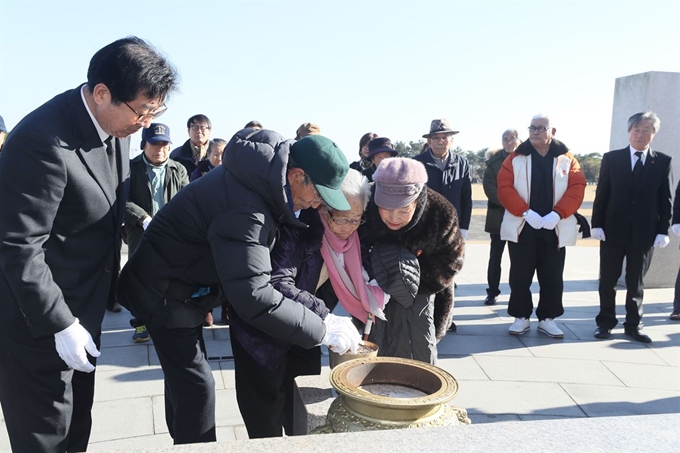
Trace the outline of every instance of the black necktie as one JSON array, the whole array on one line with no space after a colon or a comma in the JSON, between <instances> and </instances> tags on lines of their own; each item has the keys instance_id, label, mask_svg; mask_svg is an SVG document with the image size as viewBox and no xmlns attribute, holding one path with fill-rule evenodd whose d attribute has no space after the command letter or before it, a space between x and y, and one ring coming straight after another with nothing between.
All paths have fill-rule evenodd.
<instances>
[{"instance_id":1,"label":"black necktie","mask_svg":"<svg viewBox=\"0 0 680 453\"><path fill-rule=\"evenodd\" d=\"M643 169L642 156L643 153L640 151L636 151L634 154L636 155L638 159L635 164L633 170L633 181L635 185L637 185L640 179L641 174Z\"/></svg>"},{"instance_id":2,"label":"black necktie","mask_svg":"<svg viewBox=\"0 0 680 453\"><path fill-rule=\"evenodd\" d=\"M115 147L114 140L115 140L111 135L103 142L106 146L106 150L109 163L114 188L117 188L118 184L118 173L117 168Z\"/></svg>"}]
</instances>

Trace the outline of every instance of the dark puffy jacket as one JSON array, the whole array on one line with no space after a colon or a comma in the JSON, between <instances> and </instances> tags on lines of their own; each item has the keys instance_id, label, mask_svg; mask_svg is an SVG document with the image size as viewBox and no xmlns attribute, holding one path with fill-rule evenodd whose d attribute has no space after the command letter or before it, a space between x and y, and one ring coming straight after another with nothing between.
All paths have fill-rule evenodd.
<instances>
[{"instance_id":1,"label":"dark puffy jacket","mask_svg":"<svg viewBox=\"0 0 680 453\"><path fill-rule=\"evenodd\" d=\"M322 319L304 306L286 297L272 286L270 280L271 266L270 255L279 227L283 224L305 227L296 218L288 202L282 182L286 181L289 148L293 141L284 139L279 133L266 130L242 130L237 133L226 146L222 165L189 185L160 210L143 236L137 251L123 269L119 286L119 300L143 321L151 315L174 327L189 327L200 324L201 318L188 313L195 305L191 296L198 288L207 286L218 292L220 284L231 305L233 316L231 327L238 338L238 324L249 324L280 340L309 348L319 344L325 333ZM175 325L184 319L186 325Z\"/></svg>"},{"instance_id":2,"label":"dark puffy jacket","mask_svg":"<svg viewBox=\"0 0 680 453\"><path fill-rule=\"evenodd\" d=\"M310 227L304 229L289 227L281 228L280 237L271 255L272 265L272 285L286 296L302 304L324 319L337 303L338 299L333 290L329 279L317 290L317 285L324 262L321 253L321 245L324 231L317 209L307 209L300 212L299 220Z\"/></svg>"},{"instance_id":3,"label":"dark puffy jacket","mask_svg":"<svg viewBox=\"0 0 680 453\"><path fill-rule=\"evenodd\" d=\"M408 249L398 244L377 242L373 247L370 254L373 275L378 283L390 296L391 300L396 301L405 308L409 308L413 303L418 293L420 281L420 267L417 257Z\"/></svg>"},{"instance_id":4,"label":"dark puffy jacket","mask_svg":"<svg viewBox=\"0 0 680 453\"><path fill-rule=\"evenodd\" d=\"M439 168L433 159L430 150L428 149L413 158L421 162L425 165L428 176L427 186L436 192L442 195L455 207L457 214L460 228L468 230L470 225L472 210L472 189L470 177L469 163L466 158L452 151L449 152L450 156L450 160L448 165L443 172Z\"/></svg>"},{"instance_id":5,"label":"dark puffy jacket","mask_svg":"<svg viewBox=\"0 0 680 453\"><path fill-rule=\"evenodd\" d=\"M323 264L323 260L320 250L323 234L323 227L316 209L307 209L300 212L299 220L309 225L308 229L286 226L280 230L280 236L271 255L272 267L271 284L285 296L307 307L323 319L336 305L338 300L328 279L317 291L317 286ZM253 357L264 367L270 370L277 368L280 361L292 345L281 341L251 326L241 326L240 341ZM320 370L320 350L315 348L307 352L294 348L292 352L298 357L296 375L309 374L318 374Z\"/></svg>"},{"instance_id":6,"label":"dark puffy jacket","mask_svg":"<svg viewBox=\"0 0 680 453\"><path fill-rule=\"evenodd\" d=\"M144 230L139 221L145 217L152 215L152 194L146 165L141 154L130 161L130 192L126 203L125 226L125 235L129 249L129 256L136 249L141 239ZM164 198L166 203L171 199L185 186L189 183L185 169L181 164L168 159L166 166L164 185Z\"/></svg>"},{"instance_id":7,"label":"dark puffy jacket","mask_svg":"<svg viewBox=\"0 0 680 453\"><path fill-rule=\"evenodd\" d=\"M487 205L487 213L485 221L485 232L496 234L500 234L500 229L505 209L500 203L498 199L498 186L497 177L503 162L509 154L503 149L495 151L491 151L487 153L486 167L483 179L483 188L488 200Z\"/></svg>"}]
</instances>

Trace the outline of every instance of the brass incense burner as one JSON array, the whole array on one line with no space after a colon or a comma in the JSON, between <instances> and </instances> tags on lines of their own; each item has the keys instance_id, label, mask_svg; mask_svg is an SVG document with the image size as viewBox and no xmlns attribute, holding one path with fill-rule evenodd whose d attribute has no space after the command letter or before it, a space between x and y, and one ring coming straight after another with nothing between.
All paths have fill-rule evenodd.
<instances>
[{"instance_id":1,"label":"brass incense burner","mask_svg":"<svg viewBox=\"0 0 680 453\"><path fill-rule=\"evenodd\" d=\"M445 426L470 423L466 410L448 405L458 392L458 384L454 377L442 369L424 362L400 358L386 357L372 357L353 360L339 364L331 371L330 382L340 396L330 405L326 426L318 428L313 432L341 432L409 428L432 426Z\"/></svg>"}]
</instances>

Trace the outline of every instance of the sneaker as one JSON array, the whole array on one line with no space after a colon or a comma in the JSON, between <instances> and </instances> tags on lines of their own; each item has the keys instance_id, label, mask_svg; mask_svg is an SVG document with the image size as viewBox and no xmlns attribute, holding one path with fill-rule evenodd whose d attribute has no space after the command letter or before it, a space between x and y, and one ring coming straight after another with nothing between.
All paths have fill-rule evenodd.
<instances>
[{"instance_id":1,"label":"sneaker","mask_svg":"<svg viewBox=\"0 0 680 453\"><path fill-rule=\"evenodd\" d=\"M564 338L564 333L557 326L553 318L546 318L546 319L539 321L538 325L537 330L546 335L553 338Z\"/></svg>"},{"instance_id":2,"label":"sneaker","mask_svg":"<svg viewBox=\"0 0 680 453\"><path fill-rule=\"evenodd\" d=\"M135 333L134 333L132 338L134 343L140 343L148 341L150 337L145 325L140 325L135 328Z\"/></svg>"},{"instance_id":3,"label":"sneaker","mask_svg":"<svg viewBox=\"0 0 680 453\"><path fill-rule=\"evenodd\" d=\"M527 318L515 318L514 323L510 326L509 331L509 335L521 335L525 333L530 330L530 320Z\"/></svg>"}]
</instances>

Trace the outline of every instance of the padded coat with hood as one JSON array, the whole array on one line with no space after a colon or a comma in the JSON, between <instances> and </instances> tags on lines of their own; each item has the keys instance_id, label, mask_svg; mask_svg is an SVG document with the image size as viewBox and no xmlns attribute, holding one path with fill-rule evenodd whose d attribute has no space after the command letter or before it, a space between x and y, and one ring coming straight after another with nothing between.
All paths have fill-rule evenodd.
<instances>
[{"instance_id":1,"label":"padded coat with hood","mask_svg":"<svg viewBox=\"0 0 680 453\"><path fill-rule=\"evenodd\" d=\"M280 293L270 283L271 264L270 255L279 228L283 223L305 228L295 217L285 189L289 149L293 142L272 131L245 129L237 133L226 146L222 165L189 185L160 210L143 236L137 251L123 269L119 287L120 302L143 320L150 316L159 316L174 322L178 321L174 314L187 318L187 324L200 325L201 320L180 311L192 305L191 295L202 286L217 291L220 285L231 305L236 324L241 321L284 341L309 348L319 344L325 333L322 319L304 306Z\"/></svg>"}]
</instances>

